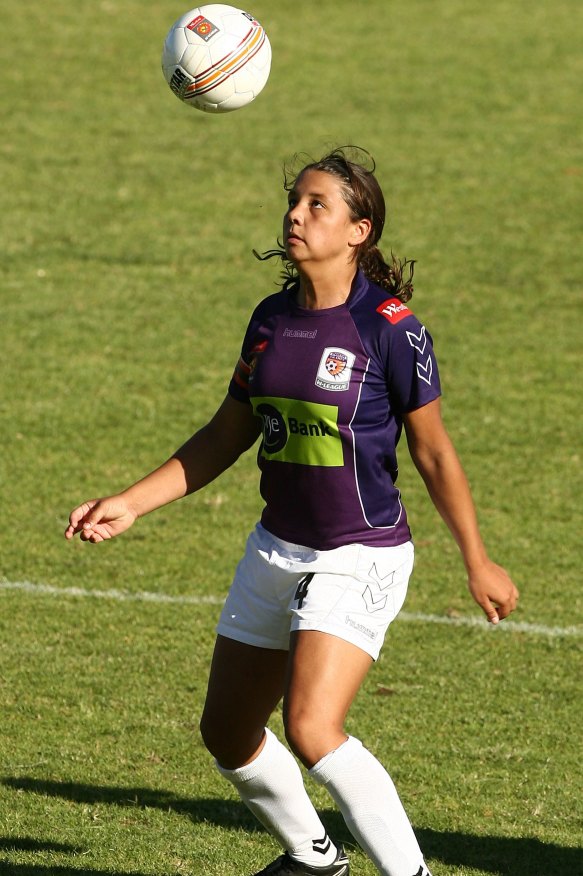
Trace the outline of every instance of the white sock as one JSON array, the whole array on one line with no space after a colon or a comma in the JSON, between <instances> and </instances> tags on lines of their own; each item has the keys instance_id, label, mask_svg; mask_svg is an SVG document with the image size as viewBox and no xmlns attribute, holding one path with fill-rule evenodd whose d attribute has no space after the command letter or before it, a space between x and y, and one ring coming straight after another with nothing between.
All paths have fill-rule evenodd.
<instances>
[{"instance_id":1,"label":"white sock","mask_svg":"<svg viewBox=\"0 0 583 876\"><path fill-rule=\"evenodd\" d=\"M325 786L338 806L349 829L383 876L430 876L412 828L390 776L376 758L355 737L349 737L347 741L319 761L309 772L316 781Z\"/></svg>"},{"instance_id":2,"label":"white sock","mask_svg":"<svg viewBox=\"0 0 583 876\"><path fill-rule=\"evenodd\" d=\"M330 838L306 792L300 768L292 755L270 730L266 728L266 742L259 755L250 764L234 770L228 770L215 763L220 773L234 785L243 801L263 825L288 853L298 862L312 866L327 866L335 860L337 850Z\"/></svg>"}]
</instances>

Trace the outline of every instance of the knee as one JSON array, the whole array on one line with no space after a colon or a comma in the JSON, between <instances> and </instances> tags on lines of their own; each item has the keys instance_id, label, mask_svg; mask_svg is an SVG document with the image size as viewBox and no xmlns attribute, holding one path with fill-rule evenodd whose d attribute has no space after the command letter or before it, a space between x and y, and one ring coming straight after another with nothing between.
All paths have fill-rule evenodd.
<instances>
[{"instance_id":1,"label":"knee","mask_svg":"<svg viewBox=\"0 0 583 876\"><path fill-rule=\"evenodd\" d=\"M343 730L342 725L334 721L328 716L298 711L284 713L284 726L286 739L290 748L306 768L310 769L328 753L341 745L347 739L347 735Z\"/></svg>"},{"instance_id":2,"label":"knee","mask_svg":"<svg viewBox=\"0 0 583 876\"><path fill-rule=\"evenodd\" d=\"M203 712L199 725L199 730L203 743L212 756L218 759L218 750L220 747L220 738L217 727L209 717L206 712Z\"/></svg>"},{"instance_id":3,"label":"knee","mask_svg":"<svg viewBox=\"0 0 583 876\"><path fill-rule=\"evenodd\" d=\"M233 741L227 723L219 720L214 716L206 711L204 711L200 721L199 728L202 740L209 753L222 765L228 766L226 762L232 760L233 754Z\"/></svg>"},{"instance_id":4,"label":"knee","mask_svg":"<svg viewBox=\"0 0 583 876\"><path fill-rule=\"evenodd\" d=\"M206 711L202 715L199 727L203 743L209 752L221 766L227 769L236 769L251 761L263 744L264 728L259 728L254 732L246 732L233 721L226 721L218 720Z\"/></svg>"}]
</instances>

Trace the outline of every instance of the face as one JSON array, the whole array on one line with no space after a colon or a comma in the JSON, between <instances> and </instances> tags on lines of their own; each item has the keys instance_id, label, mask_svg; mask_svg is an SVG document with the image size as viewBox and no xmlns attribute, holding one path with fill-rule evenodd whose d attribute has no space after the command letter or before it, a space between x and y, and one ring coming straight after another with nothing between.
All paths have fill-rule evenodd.
<instances>
[{"instance_id":1,"label":"face","mask_svg":"<svg viewBox=\"0 0 583 876\"><path fill-rule=\"evenodd\" d=\"M368 219L352 221L349 209L342 195L342 182L336 177L324 171L309 169L301 172L288 196L288 209L284 217L283 236L286 254L297 267L308 269L310 264L349 264L353 259L356 246L364 241L372 226Z\"/></svg>"}]
</instances>

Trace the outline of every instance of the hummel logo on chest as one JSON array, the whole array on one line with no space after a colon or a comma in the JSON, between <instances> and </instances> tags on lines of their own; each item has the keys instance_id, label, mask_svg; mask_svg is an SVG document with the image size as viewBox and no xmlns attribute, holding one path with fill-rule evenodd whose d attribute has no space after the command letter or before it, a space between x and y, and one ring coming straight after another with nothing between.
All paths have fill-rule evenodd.
<instances>
[{"instance_id":1,"label":"hummel logo on chest","mask_svg":"<svg viewBox=\"0 0 583 876\"><path fill-rule=\"evenodd\" d=\"M317 330L302 330L286 328L283 331L283 337L297 339L315 339L317 335Z\"/></svg>"}]
</instances>

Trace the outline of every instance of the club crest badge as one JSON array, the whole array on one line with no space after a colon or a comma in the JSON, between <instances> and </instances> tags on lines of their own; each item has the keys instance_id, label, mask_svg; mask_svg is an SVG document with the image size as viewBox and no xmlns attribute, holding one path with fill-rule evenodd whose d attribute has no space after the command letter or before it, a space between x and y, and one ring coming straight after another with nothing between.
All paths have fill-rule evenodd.
<instances>
[{"instance_id":1,"label":"club crest badge","mask_svg":"<svg viewBox=\"0 0 583 876\"><path fill-rule=\"evenodd\" d=\"M198 35L207 43L215 34L219 33L219 28L202 15L199 15L193 19L190 23L186 25L187 28Z\"/></svg>"},{"instance_id":2,"label":"club crest badge","mask_svg":"<svg viewBox=\"0 0 583 876\"><path fill-rule=\"evenodd\" d=\"M355 360L355 355L345 349L332 347L326 347L323 352L318 369L315 383L319 388L331 391L345 391L349 389L352 370Z\"/></svg>"}]
</instances>

